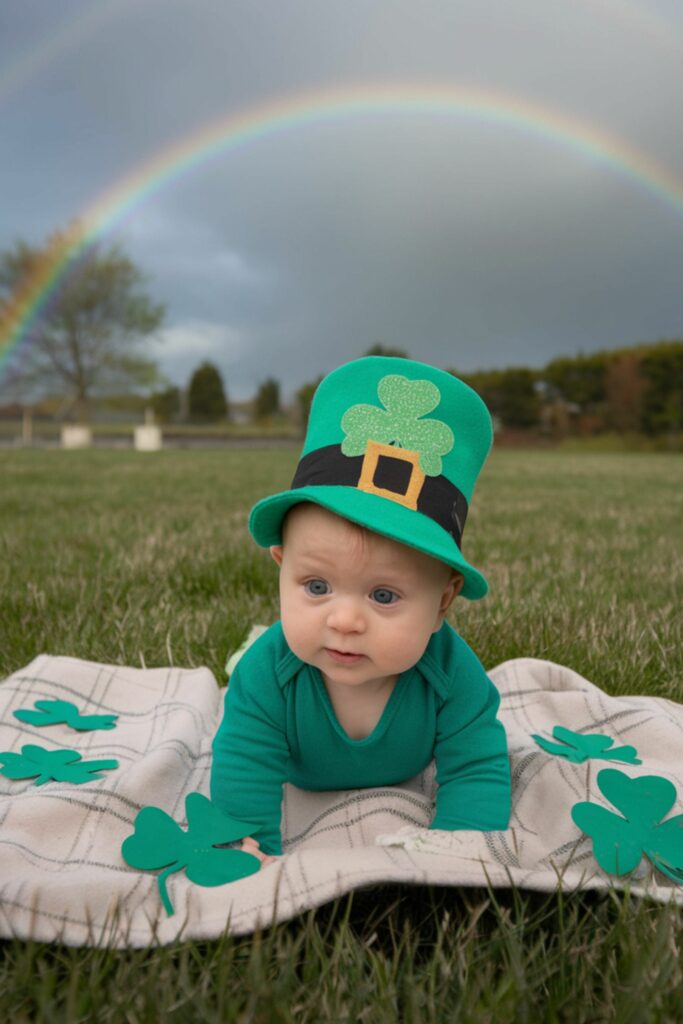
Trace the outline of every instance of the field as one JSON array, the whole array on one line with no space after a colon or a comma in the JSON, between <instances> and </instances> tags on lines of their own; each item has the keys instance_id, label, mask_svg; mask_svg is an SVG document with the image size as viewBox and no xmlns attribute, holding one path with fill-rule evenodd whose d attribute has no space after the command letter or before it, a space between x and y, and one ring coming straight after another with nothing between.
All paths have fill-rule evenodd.
<instances>
[{"instance_id":1,"label":"field","mask_svg":"<svg viewBox=\"0 0 683 1024\"><path fill-rule=\"evenodd\" d=\"M615 895L541 896L523 892L387 888L369 890L252 937L128 952L81 950L13 941L0 942L0 1021L226 1022L380 1022L665 1021L681 1019L683 912ZM294 449L167 451L152 455L123 451L0 451L0 678L44 652L133 665L207 665L220 680L226 658L255 622L270 623L277 615L276 565L249 540L245 514L257 498L288 485L297 458ZM501 451L493 455L481 479L465 535L464 553L490 578L491 594L484 602L456 602L450 619L490 668L506 658L530 655L569 665L610 693L649 693L683 701L683 458L673 455Z\"/></svg>"}]
</instances>

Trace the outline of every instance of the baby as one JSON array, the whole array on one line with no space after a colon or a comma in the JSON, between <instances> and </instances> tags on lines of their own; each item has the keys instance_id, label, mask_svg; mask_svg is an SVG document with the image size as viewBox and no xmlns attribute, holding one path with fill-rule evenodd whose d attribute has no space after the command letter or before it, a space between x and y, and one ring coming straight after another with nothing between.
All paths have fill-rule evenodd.
<instances>
[{"instance_id":1,"label":"baby","mask_svg":"<svg viewBox=\"0 0 683 1024\"><path fill-rule=\"evenodd\" d=\"M369 357L344 365L324 379L315 395L303 452L290 490L259 502L250 515L250 530L279 565L281 618L246 651L229 681L223 719L213 742L211 799L232 816L254 823L254 833L242 846L267 863L282 852L280 821L283 783L311 790L334 790L393 785L415 776L435 759L437 790L432 829L504 830L510 814L510 774L504 730L496 715L500 697L474 653L444 619L457 594L474 599L487 593L487 582L461 555L461 536L472 490L491 443L490 416L476 394L454 376L425 364L395 358Z\"/></svg>"}]
</instances>

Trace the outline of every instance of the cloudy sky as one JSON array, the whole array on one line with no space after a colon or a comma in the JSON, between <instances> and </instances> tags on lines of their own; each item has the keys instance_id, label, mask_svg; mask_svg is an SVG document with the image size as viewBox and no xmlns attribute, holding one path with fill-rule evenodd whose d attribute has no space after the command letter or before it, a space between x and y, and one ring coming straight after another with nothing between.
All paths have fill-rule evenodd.
<instances>
[{"instance_id":1,"label":"cloudy sky","mask_svg":"<svg viewBox=\"0 0 683 1024\"><path fill-rule=\"evenodd\" d=\"M285 394L378 342L403 347L414 357L462 371L513 365L541 366L554 356L683 335L683 4L673 0L5 0L0 7L0 249L20 238L35 242L87 211L99 219L101 239L118 239L148 275L148 291L167 308L165 327L147 347L171 381L184 386L193 367L206 358L220 366L230 398L247 398L268 375L280 379Z\"/></svg>"}]
</instances>

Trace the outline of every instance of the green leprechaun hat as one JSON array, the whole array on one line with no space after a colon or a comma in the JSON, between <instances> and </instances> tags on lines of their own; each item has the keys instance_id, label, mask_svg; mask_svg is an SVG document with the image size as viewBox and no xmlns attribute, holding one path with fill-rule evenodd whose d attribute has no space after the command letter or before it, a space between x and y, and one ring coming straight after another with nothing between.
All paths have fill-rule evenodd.
<instances>
[{"instance_id":1,"label":"green leprechaun hat","mask_svg":"<svg viewBox=\"0 0 683 1024\"><path fill-rule=\"evenodd\" d=\"M259 546L280 545L282 522L287 511L298 502L311 502L380 534L417 549L452 566L464 576L463 596L472 599L483 598L489 587L484 577L464 559L461 549L462 532L477 477L492 445L491 418L482 400L471 388L449 373L426 364L402 358L370 356L345 364L330 373L319 385L313 399L304 446L290 490L262 499L251 511L248 527Z\"/></svg>"}]
</instances>

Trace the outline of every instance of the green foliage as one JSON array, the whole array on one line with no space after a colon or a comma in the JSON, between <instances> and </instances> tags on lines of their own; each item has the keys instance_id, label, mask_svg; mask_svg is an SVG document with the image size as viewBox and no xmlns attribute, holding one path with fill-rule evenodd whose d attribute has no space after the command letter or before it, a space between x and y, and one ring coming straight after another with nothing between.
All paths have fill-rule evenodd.
<instances>
[{"instance_id":1,"label":"green foliage","mask_svg":"<svg viewBox=\"0 0 683 1024\"><path fill-rule=\"evenodd\" d=\"M539 372L529 369L518 368L514 369L485 371L472 374L463 375L462 379L482 397L491 413L499 419L504 427L515 428L527 428L537 425L540 408L540 399L536 387L539 376Z\"/></svg>"},{"instance_id":2,"label":"green foliage","mask_svg":"<svg viewBox=\"0 0 683 1024\"><path fill-rule=\"evenodd\" d=\"M385 408L364 404L355 405L346 411L341 424L346 436L341 447L346 456L364 455L369 440L400 447L420 453L420 467L425 474L438 477L442 468L442 456L452 449L454 442L453 432L446 424L438 420L426 420L422 418L438 406L441 396L437 386L428 380L412 381L399 375L387 375L378 383L378 396Z\"/></svg>"},{"instance_id":3,"label":"green foliage","mask_svg":"<svg viewBox=\"0 0 683 1024\"><path fill-rule=\"evenodd\" d=\"M71 398L83 419L87 418L92 395L130 386L151 387L158 378L156 364L137 354L136 345L159 328L164 316L164 307L151 301L144 291L144 275L116 244L105 249L101 244L93 244L71 257L50 300L29 324L30 343L21 348L29 356L18 377L26 388L57 389ZM33 280L61 263L78 232L76 224L67 230L54 232L41 247L20 242L0 256L0 329L10 330L23 293Z\"/></svg>"},{"instance_id":4,"label":"green foliage","mask_svg":"<svg viewBox=\"0 0 683 1024\"><path fill-rule=\"evenodd\" d=\"M41 785L51 780L81 784L103 777L99 774L104 770L118 767L118 760L82 761L80 753L69 749L49 750L40 746L28 744L21 747L21 755L14 752L0 752L0 761L3 765L0 773L13 780L37 777L35 785Z\"/></svg>"},{"instance_id":5,"label":"green foliage","mask_svg":"<svg viewBox=\"0 0 683 1024\"><path fill-rule=\"evenodd\" d=\"M155 392L151 397L150 402L156 416L161 423L168 423L172 422L179 417L181 410L181 393L179 388L175 386L170 386L162 390Z\"/></svg>"},{"instance_id":6,"label":"green foliage","mask_svg":"<svg viewBox=\"0 0 683 1024\"><path fill-rule=\"evenodd\" d=\"M541 377L565 400L577 403L583 409L597 414L605 426L614 426L621 430L640 430L653 435L664 433L680 435L683 425L683 340L669 340L606 351L576 357L553 360L542 372Z\"/></svg>"},{"instance_id":7,"label":"green foliage","mask_svg":"<svg viewBox=\"0 0 683 1024\"><path fill-rule=\"evenodd\" d=\"M79 731L102 730L114 728L118 716L112 714L98 715L83 715L73 703L57 699L36 700L35 707L39 710L20 710L14 711L14 716L19 720L39 727L55 724L66 724L70 727Z\"/></svg>"},{"instance_id":8,"label":"green foliage","mask_svg":"<svg viewBox=\"0 0 683 1024\"><path fill-rule=\"evenodd\" d=\"M458 374L480 394L493 414L498 417L504 427L528 428L538 426L544 396L548 402L560 401L575 405L581 415L588 415L593 429L602 431L612 429L625 433L642 431L651 435L665 433L679 438L683 429L683 341L673 340L554 359L541 370L518 368Z\"/></svg>"},{"instance_id":9,"label":"green foliage","mask_svg":"<svg viewBox=\"0 0 683 1024\"><path fill-rule=\"evenodd\" d=\"M605 401L605 369L607 358L606 353L596 353L589 355L579 355L573 358L563 357L552 360L543 370L539 376L554 389L556 393L566 401L575 403L584 408L596 406Z\"/></svg>"},{"instance_id":10,"label":"green foliage","mask_svg":"<svg viewBox=\"0 0 683 1024\"><path fill-rule=\"evenodd\" d=\"M562 757L572 763L580 764L589 759L601 759L611 761L619 761L632 764L638 764L643 763L638 759L636 749L629 745L618 747L613 746L614 740L607 736L596 734L586 734L578 733L560 726L554 726L552 734L560 743L554 743L539 735L532 733L532 738L548 753Z\"/></svg>"},{"instance_id":11,"label":"green foliage","mask_svg":"<svg viewBox=\"0 0 683 1024\"><path fill-rule=\"evenodd\" d=\"M504 371L500 385L499 398L499 413L503 423L513 427L524 428L533 426L537 423L540 405L539 397L535 386L538 379L538 373L532 370L521 368Z\"/></svg>"},{"instance_id":12,"label":"green foliage","mask_svg":"<svg viewBox=\"0 0 683 1024\"><path fill-rule=\"evenodd\" d=\"M402 358L408 358L408 354L405 350L380 343L376 343L364 353L367 356L378 356Z\"/></svg>"},{"instance_id":13,"label":"green foliage","mask_svg":"<svg viewBox=\"0 0 683 1024\"><path fill-rule=\"evenodd\" d=\"M299 413L304 429L307 427L312 402L316 390L323 378L320 375L315 381L309 382L301 386L296 393L296 399L299 409Z\"/></svg>"},{"instance_id":14,"label":"green foliage","mask_svg":"<svg viewBox=\"0 0 683 1024\"><path fill-rule=\"evenodd\" d=\"M193 372L189 385L188 398L188 413L191 421L209 423L223 419L227 416L228 408L222 377L217 367L212 363L205 361Z\"/></svg>"},{"instance_id":15,"label":"green foliage","mask_svg":"<svg viewBox=\"0 0 683 1024\"><path fill-rule=\"evenodd\" d=\"M264 419L271 416L277 416L280 412L280 387L278 381L273 378L267 378L259 387L255 398L254 407L255 415L257 419Z\"/></svg>"},{"instance_id":16,"label":"green foliage","mask_svg":"<svg viewBox=\"0 0 683 1024\"><path fill-rule=\"evenodd\" d=\"M126 839L122 845L122 855L128 864L143 870L166 869L157 879L163 904L169 915L174 913L166 887L166 879L169 874L183 870L191 881L202 886L218 886L260 871L260 862L257 857L240 850L215 848L220 845L244 838L254 831L255 826L232 818L218 809L202 794L194 792L186 796L187 832L183 831L168 814L156 807L145 807L136 816L134 834Z\"/></svg>"},{"instance_id":17,"label":"green foliage","mask_svg":"<svg viewBox=\"0 0 683 1024\"><path fill-rule=\"evenodd\" d=\"M645 854L656 868L679 884L683 884L683 814L661 821L672 808L676 800L676 788L668 779L658 776L645 776L632 778L615 769L603 769L597 776L598 786L604 796L622 813L622 817L592 802L578 802L572 809L572 817L577 826L592 837L596 860L604 870L620 876L629 873L637 867Z\"/></svg>"},{"instance_id":18,"label":"green foliage","mask_svg":"<svg viewBox=\"0 0 683 1024\"><path fill-rule=\"evenodd\" d=\"M645 431L653 434L665 432L680 435L683 430L683 341L664 341L641 351L641 365L643 373L649 385L644 397L642 426Z\"/></svg>"}]
</instances>

